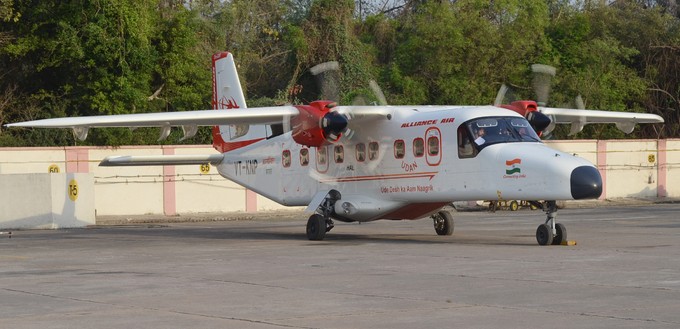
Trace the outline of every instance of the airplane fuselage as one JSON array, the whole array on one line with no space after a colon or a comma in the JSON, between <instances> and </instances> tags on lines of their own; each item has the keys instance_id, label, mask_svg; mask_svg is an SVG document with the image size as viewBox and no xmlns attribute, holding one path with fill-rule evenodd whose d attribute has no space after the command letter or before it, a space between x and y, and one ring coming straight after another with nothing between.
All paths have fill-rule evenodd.
<instances>
[{"instance_id":1,"label":"airplane fuselage","mask_svg":"<svg viewBox=\"0 0 680 329\"><path fill-rule=\"evenodd\" d=\"M419 218L453 201L478 200L562 200L596 198L601 194L601 178L596 168L584 159L550 148L541 142L523 117L513 111L491 106L472 107L440 106L394 107L386 118L354 130L349 137L343 137L336 143L314 148L308 148L293 141L289 132L225 154L225 160L217 167L220 174L281 204L291 206L307 206L317 194L337 189L342 195L342 201L336 205L336 212L346 220L366 221L384 218L396 219ZM480 131L485 129L486 135L479 140Z\"/></svg>"}]
</instances>

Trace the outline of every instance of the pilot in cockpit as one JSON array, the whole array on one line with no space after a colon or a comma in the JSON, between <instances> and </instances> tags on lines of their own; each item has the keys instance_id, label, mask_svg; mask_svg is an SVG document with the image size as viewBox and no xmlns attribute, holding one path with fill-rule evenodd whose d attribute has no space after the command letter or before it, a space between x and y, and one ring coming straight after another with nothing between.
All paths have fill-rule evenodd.
<instances>
[{"instance_id":1,"label":"pilot in cockpit","mask_svg":"<svg viewBox=\"0 0 680 329\"><path fill-rule=\"evenodd\" d=\"M485 129L483 128L479 128L476 133L476 137L475 142L477 145L481 145L485 143L485 138L484 140L485 133Z\"/></svg>"}]
</instances>

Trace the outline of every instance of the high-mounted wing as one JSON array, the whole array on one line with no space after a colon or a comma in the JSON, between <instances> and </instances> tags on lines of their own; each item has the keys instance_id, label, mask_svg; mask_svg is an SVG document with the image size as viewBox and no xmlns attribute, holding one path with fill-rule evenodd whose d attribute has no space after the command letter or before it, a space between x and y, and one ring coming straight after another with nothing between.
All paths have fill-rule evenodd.
<instances>
[{"instance_id":1,"label":"high-mounted wing","mask_svg":"<svg viewBox=\"0 0 680 329\"><path fill-rule=\"evenodd\" d=\"M198 126L207 126L241 124L278 124L287 119L298 115L299 111L294 106L278 106L274 107L251 108L243 109L189 111L133 114L56 118L14 123L5 125L9 127L65 128L71 128L78 139L84 140L90 128L107 127L162 127L161 138L169 133L171 127L183 127L185 132L194 130Z\"/></svg>"},{"instance_id":2,"label":"high-mounted wing","mask_svg":"<svg viewBox=\"0 0 680 329\"><path fill-rule=\"evenodd\" d=\"M163 139L169 135L172 126L181 126L185 133L185 138L193 136L196 132L198 126L207 126L241 124L279 124L283 121L300 113L294 106L280 106L274 107L222 110L218 111L214 110L133 114L80 117L55 118L7 124L6 127L67 128L71 128L78 139L83 140L87 137L89 128L110 127L161 127L160 139ZM100 166L139 166L162 165L186 165L210 163L217 164L221 162L224 154L211 154L209 155L173 155L151 156L111 156L102 160Z\"/></svg>"},{"instance_id":3,"label":"high-mounted wing","mask_svg":"<svg viewBox=\"0 0 680 329\"><path fill-rule=\"evenodd\" d=\"M607 111L580 109L552 108L545 107L538 107L539 111L543 114L551 118L552 123L545 131L550 132L555 124L571 124L571 128L570 135L580 132L586 124L593 123L614 123L618 129L628 134L632 132L636 124L641 123L663 123L664 119L658 115L645 113Z\"/></svg>"}]
</instances>

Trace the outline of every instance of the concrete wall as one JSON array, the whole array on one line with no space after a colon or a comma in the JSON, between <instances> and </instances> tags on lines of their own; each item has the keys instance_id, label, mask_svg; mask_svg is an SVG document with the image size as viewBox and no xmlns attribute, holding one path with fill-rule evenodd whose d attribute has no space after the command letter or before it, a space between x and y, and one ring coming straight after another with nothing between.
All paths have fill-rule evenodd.
<instances>
[{"instance_id":1,"label":"concrete wall","mask_svg":"<svg viewBox=\"0 0 680 329\"><path fill-rule=\"evenodd\" d=\"M35 173L31 174L0 174L0 214L0 228L6 229L29 228L66 228L81 227L95 224L95 205L94 180L92 174L72 173Z\"/></svg>"},{"instance_id":2,"label":"concrete wall","mask_svg":"<svg viewBox=\"0 0 680 329\"><path fill-rule=\"evenodd\" d=\"M612 140L606 141L582 140L580 141L545 141L548 145L562 151L575 154L588 160L597 166L603 178L604 187L601 199L607 199L633 197L640 198L671 197L675 198L680 197L680 189L672 188L680 183L680 153L678 149L680 145L680 140Z\"/></svg>"},{"instance_id":3,"label":"concrete wall","mask_svg":"<svg viewBox=\"0 0 680 329\"><path fill-rule=\"evenodd\" d=\"M55 167L62 173L92 173L94 178L95 206L97 215L118 215L163 214L170 216L181 214L205 212L257 211L262 210L287 209L220 176L214 167L209 167L207 172L203 172L200 165L184 166L112 167L98 167L100 160L111 155L207 154L216 152L210 145L192 145L190 146L127 146L115 148L107 147L62 147L40 148L0 148L0 174L47 173Z\"/></svg>"},{"instance_id":4,"label":"concrete wall","mask_svg":"<svg viewBox=\"0 0 680 329\"><path fill-rule=\"evenodd\" d=\"M0 174L35 173L47 173L56 166L61 173L91 173L94 180L95 208L98 215L164 214L169 215L204 212L249 211L281 209L285 208L234 183L219 176L213 166L206 173L198 166L134 167L99 167L98 163L105 157L111 155L207 154L216 152L208 145L188 146L129 146L116 148L106 147L0 148ZM680 198L680 140L614 140L608 141L578 140L574 141L545 141L551 147L583 157L596 165L602 174L605 184L602 198L645 197L663 197Z\"/></svg>"}]
</instances>

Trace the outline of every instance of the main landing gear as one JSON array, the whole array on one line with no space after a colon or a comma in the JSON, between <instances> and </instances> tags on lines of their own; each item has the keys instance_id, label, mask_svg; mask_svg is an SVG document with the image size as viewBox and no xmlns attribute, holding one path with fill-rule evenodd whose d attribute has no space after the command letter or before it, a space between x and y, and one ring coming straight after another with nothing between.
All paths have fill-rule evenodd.
<instances>
[{"instance_id":1,"label":"main landing gear","mask_svg":"<svg viewBox=\"0 0 680 329\"><path fill-rule=\"evenodd\" d=\"M327 232L334 228L334 223L331 218L336 200L340 200L341 196L339 192L331 189L321 202L316 211L316 213L309 217L307 224L306 231L307 238L310 240L323 240Z\"/></svg>"},{"instance_id":2,"label":"main landing gear","mask_svg":"<svg viewBox=\"0 0 680 329\"><path fill-rule=\"evenodd\" d=\"M560 245L567 242L567 232L565 226L560 223L556 223L557 207L556 201L546 201L544 208L547 216L546 223L539 225L536 231L536 238L539 245Z\"/></svg>"},{"instance_id":3,"label":"main landing gear","mask_svg":"<svg viewBox=\"0 0 680 329\"><path fill-rule=\"evenodd\" d=\"M433 220L435 230L438 235L452 235L454 230L454 226L453 217L450 211L441 210L436 213L430 216Z\"/></svg>"},{"instance_id":4,"label":"main landing gear","mask_svg":"<svg viewBox=\"0 0 680 329\"><path fill-rule=\"evenodd\" d=\"M320 214L313 214L308 220L306 229L306 233L309 240L323 240L326 233L330 231L334 226L333 221L329 217L327 218Z\"/></svg>"}]
</instances>

